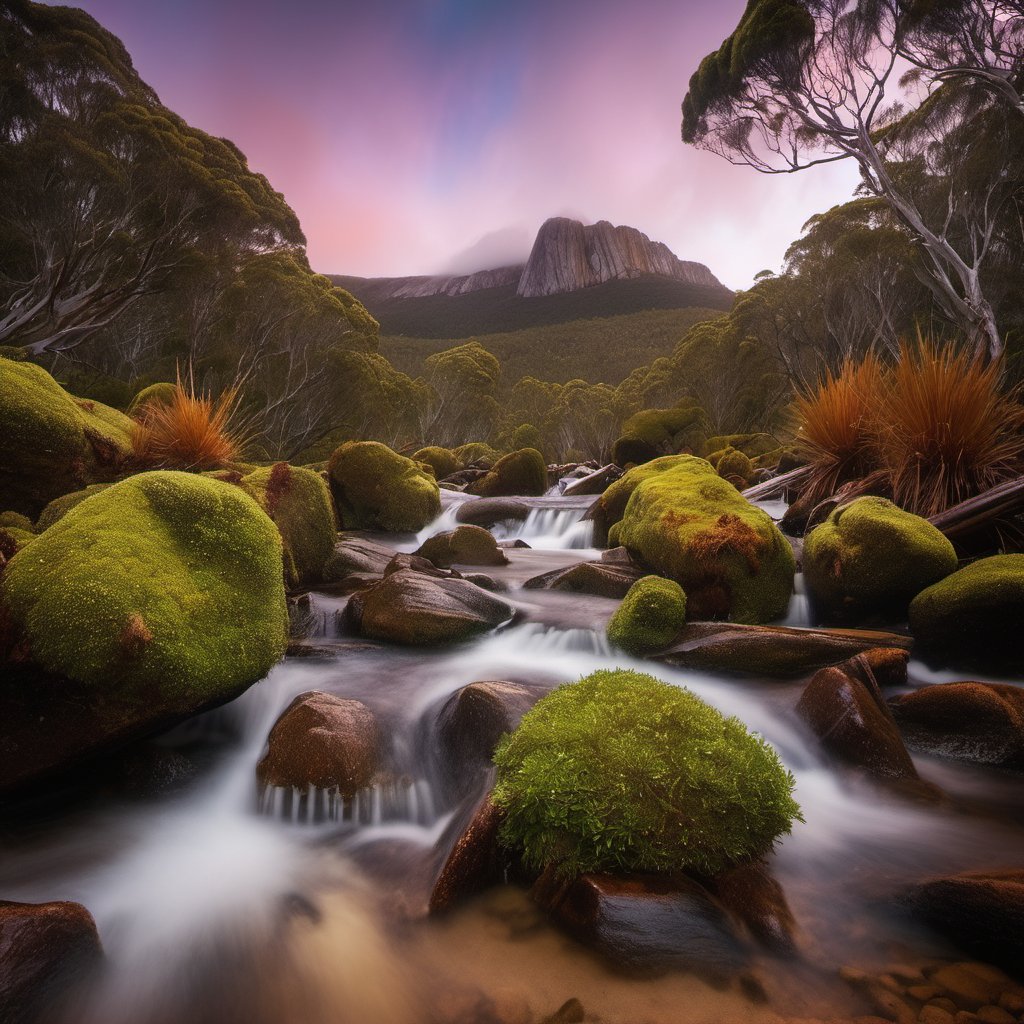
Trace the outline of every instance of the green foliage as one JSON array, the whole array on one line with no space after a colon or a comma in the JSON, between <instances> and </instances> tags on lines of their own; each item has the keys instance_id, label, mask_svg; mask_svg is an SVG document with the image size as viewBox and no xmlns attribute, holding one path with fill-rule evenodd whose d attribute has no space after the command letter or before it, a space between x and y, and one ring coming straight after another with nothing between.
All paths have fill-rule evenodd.
<instances>
[{"instance_id":1,"label":"green foliage","mask_svg":"<svg viewBox=\"0 0 1024 1024\"><path fill-rule=\"evenodd\" d=\"M547 468L542 454L534 448L527 448L502 456L485 476L471 483L466 489L471 493L487 497L504 496L535 496L544 494L548 487Z\"/></svg>"},{"instance_id":2,"label":"green foliage","mask_svg":"<svg viewBox=\"0 0 1024 1024\"><path fill-rule=\"evenodd\" d=\"M469 442L454 449L454 454L463 465L470 465L479 462L486 462L492 464L497 461L500 456L496 450L484 442Z\"/></svg>"},{"instance_id":3,"label":"green foliage","mask_svg":"<svg viewBox=\"0 0 1024 1024\"><path fill-rule=\"evenodd\" d=\"M920 592L956 570L958 562L956 552L949 540L927 520L906 512L881 497L861 497L832 511L826 520L808 534L804 545L803 564L808 591L816 606L828 616L839 619L855 619L871 613L904 614L910 601Z\"/></svg>"},{"instance_id":4,"label":"green foliage","mask_svg":"<svg viewBox=\"0 0 1024 1024\"><path fill-rule=\"evenodd\" d=\"M322 580L324 566L333 551L337 538L334 508L328 487L319 473L282 462L254 471L242 479L241 486L256 500L277 526L282 538L286 586L292 589L304 588Z\"/></svg>"},{"instance_id":5,"label":"green foliage","mask_svg":"<svg viewBox=\"0 0 1024 1024\"><path fill-rule=\"evenodd\" d=\"M735 863L767 854L801 812L792 797L794 782L771 747L733 718L727 719L690 692L637 672L598 671L574 683L563 685L539 701L514 732L503 739L494 755L499 774L492 799L505 810L500 839L536 870L553 866L563 878L590 871L632 872L689 870L714 875Z\"/></svg>"},{"instance_id":6,"label":"green foliage","mask_svg":"<svg viewBox=\"0 0 1024 1024\"><path fill-rule=\"evenodd\" d=\"M420 469L413 461L398 454L379 442L346 442L333 452L328 463L329 483L342 528L378 530L393 532L414 532L420 530L440 514L441 509L438 485L432 476Z\"/></svg>"},{"instance_id":7,"label":"green foliage","mask_svg":"<svg viewBox=\"0 0 1024 1024\"><path fill-rule=\"evenodd\" d=\"M631 654L641 655L664 648L672 642L685 624L686 606L686 595L677 582L656 576L645 576L632 585L606 627L608 639L614 646Z\"/></svg>"},{"instance_id":8,"label":"green foliage","mask_svg":"<svg viewBox=\"0 0 1024 1024\"><path fill-rule=\"evenodd\" d=\"M498 418L499 408L495 395L501 372L500 362L475 340L464 344L429 356L424 362L426 400L421 413L420 436L435 443L451 445L473 436L489 436Z\"/></svg>"},{"instance_id":9,"label":"green foliage","mask_svg":"<svg viewBox=\"0 0 1024 1024\"><path fill-rule=\"evenodd\" d=\"M136 475L91 496L66 513L9 563L0 581L0 597L29 642L32 658L45 668L73 679L101 699L135 693L141 701L156 695L189 695L201 704L261 678L284 653L287 631L280 538L274 525L254 501L234 486L189 473L158 471Z\"/></svg>"}]
</instances>

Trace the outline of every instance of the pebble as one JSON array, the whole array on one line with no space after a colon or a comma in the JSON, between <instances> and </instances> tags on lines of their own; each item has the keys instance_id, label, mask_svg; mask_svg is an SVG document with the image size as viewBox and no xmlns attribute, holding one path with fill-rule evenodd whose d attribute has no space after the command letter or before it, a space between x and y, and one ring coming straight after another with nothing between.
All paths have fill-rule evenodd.
<instances>
[{"instance_id":1,"label":"pebble","mask_svg":"<svg viewBox=\"0 0 1024 1024\"><path fill-rule=\"evenodd\" d=\"M1024 993L1006 991L1002 994L998 1004L1012 1014L1019 1016L1024 1015Z\"/></svg>"},{"instance_id":2,"label":"pebble","mask_svg":"<svg viewBox=\"0 0 1024 1024\"><path fill-rule=\"evenodd\" d=\"M936 1006L948 1011L951 1014L955 1014L958 1010L957 1006L951 999L944 997L935 997L929 1000L929 1005Z\"/></svg>"},{"instance_id":3,"label":"pebble","mask_svg":"<svg viewBox=\"0 0 1024 1024\"><path fill-rule=\"evenodd\" d=\"M919 984L908 987L906 991L911 997L923 1003L927 1003L939 996L939 989L935 986L927 984Z\"/></svg>"},{"instance_id":4,"label":"pebble","mask_svg":"<svg viewBox=\"0 0 1024 1024\"><path fill-rule=\"evenodd\" d=\"M949 994L958 1006L971 1010L997 1002L1002 992L1011 987L1012 983L1005 974L996 968L977 963L956 963L941 968L932 974L931 981Z\"/></svg>"},{"instance_id":5,"label":"pebble","mask_svg":"<svg viewBox=\"0 0 1024 1024\"><path fill-rule=\"evenodd\" d=\"M922 1008L918 1017L919 1024L954 1024L954 1014L944 1008L933 1005L927 1005Z\"/></svg>"},{"instance_id":6,"label":"pebble","mask_svg":"<svg viewBox=\"0 0 1024 1024\"><path fill-rule=\"evenodd\" d=\"M985 1024L1016 1024L1016 1018L1004 1008L994 1005L986 1005L977 1010L977 1018Z\"/></svg>"},{"instance_id":7,"label":"pebble","mask_svg":"<svg viewBox=\"0 0 1024 1024\"><path fill-rule=\"evenodd\" d=\"M879 986L871 986L868 991L876 1009L898 1024L916 1024L918 1017L917 1012L899 996L892 992Z\"/></svg>"}]
</instances>

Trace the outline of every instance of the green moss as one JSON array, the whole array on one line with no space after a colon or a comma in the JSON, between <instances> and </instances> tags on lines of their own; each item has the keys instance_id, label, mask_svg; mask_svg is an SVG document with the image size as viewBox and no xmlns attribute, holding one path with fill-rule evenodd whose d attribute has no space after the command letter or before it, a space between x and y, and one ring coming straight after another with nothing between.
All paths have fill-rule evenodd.
<instances>
[{"instance_id":1,"label":"green moss","mask_svg":"<svg viewBox=\"0 0 1024 1024\"><path fill-rule=\"evenodd\" d=\"M11 557L31 542L35 540L37 536L34 531L15 526L0 526L0 562L2 566L4 559Z\"/></svg>"},{"instance_id":2,"label":"green moss","mask_svg":"<svg viewBox=\"0 0 1024 1024\"><path fill-rule=\"evenodd\" d=\"M909 620L916 647L928 660L1016 673L1024 672L1024 647L1021 642L1021 625L1024 621L1024 554L1007 554L981 559L957 571L919 593L910 604Z\"/></svg>"},{"instance_id":3,"label":"green moss","mask_svg":"<svg viewBox=\"0 0 1024 1024\"><path fill-rule=\"evenodd\" d=\"M278 528L282 538L286 585L291 589L307 587L322 580L324 565L332 553L337 539L335 515L330 493L324 479L316 472L282 462L257 470L242 478L241 486L256 499Z\"/></svg>"},{"instance_id":4,"label":"green moss","mask_svg":"<svg viewBox=\"0 0 1024 1024\"><path fill-rule=\"evenodd\" d=\"M46 530L61 518L71 509L90 496L107 488L111 484L101 483L91 485L80 490L72 492L55 499L46 506L40 514L37 523L37 527L40 532Z\"/></svg>"},{"instance_id":5,"label":"green moss","mask_svg":"<svg viewBox=\"0 0 1024 1024\"><path fill-rule=\"evenodd\" d=\"M753 475L753 466L749 457L739 450L731 447L724 450L716 461L712 463L720 476L724 479L736 478L745 485Z\"/></svg>"},{"instance_id":6,"label":"green moss","mask_svg":"<svg viewBox=\"0 0 1024 1024\"><path fill-rule=\"evenodd\" d=\"M608 523L620 521L616 539L655 572L679 582L686 593L690 619L726 618L743 623L764 623L780 617L787 611L796 566L792 549L766 512L747 502L731 483L721 479L706 461L686 455L658 459L629 471L606 491L602 504Z\"/></svg>"},{"instance_id":7,"label":"green moss","mask_svg":"<svg viewBox=\"0 0 1024 1024\"><path fill-rule=\"evenodd\" d=\"M507 496L542 496L548 488L547 469L543 455L534 448L526 448L508 454L499 459L487 474L467 487L468 492L486 497Z\"/></svg>"},{"instance_id":8,"label":"green moss","mask_svg":"<svg viewBox=\"0 0 1024 1024\"><path fill-rule=\"evenodd\" d=\"M328 467L330 487L343 528L409 532L419 531L440 514L440 497L436 481L413 462L378 442L362 441L343 444L331 456Z\"/></svg>"},{"instance_id":9,"label":"green moss","mask_svg":"<svg viewBox=\"0 0 1024 1024\"><path fill-rule=\"evenodd\" d=\"M29 532L35 532L35 527L31 519L19 513L7 511L0 514L0 528L14 528Z\"/></svg>"},{"instance_id":10,"label":"green moss","mask_svg":"<svg viewBox=\"0 0 1024 1024\"><path fill-rule=\"evenodd\" d=\"M132 421L122 414L98 403L78 400L63 389L45 370L33 363L0 359L0 492L11 509L33 517L52 499L96 481L115 479L130 452Z\"/></svg>"},{"instance_id":11,"label":"green moss","mask_svg":"<svg viewBox=\"0 0 1024 1024\"><path fill-rule=\"evenodd\" d=\"M957 555L950 541L927 520L907 512L882 497L862 497L834 509L827 519L808 534L804 545L803 564L808 592L820 615L839 621L857 620L873 613L902 617L916 594L957 570Z\"/></svg>"},{"instance_id":12,"label":"green moss","mask_svg":"<svg viewBox=\"0 0 1024 1024\"><path fill-rule=\"evenodd\" d=\"M287 629L280 536L271 521L253 500L236 487L193 474L161 471L135 475L81 502L10 561L0 581L0 596L29 642L32 658L45 668L79 682L94 698L124 698L127 693L158 704L179 700L201 703L228 695L262 677L285 652Z\"/></svg>"},{"instance_id":13,"label":"green moss","mask_svg":"<svg viewBox=\"0 0 1024 1024\"><path fill-rule=\"evenodd\" d=\"M486 463L492 466L498 459L500 453L484 442L470 442L453 449L454 453L464 467L478 463Z\"/></svg>"},{"instance_id":14,"label":"green moss","mask_svg":"<svg viewBox=\"0 0 1024 1024\"><path fill-rule=\"evenodd\" d=\"M612 450L612 461L620 466L645 463L660 456L669 455L686 450L692 451L702 449L707 430L707 419L703 409L693 403L689 402L669 409L643 409L627 419L623 425L623 435L614 442Z\"/></svg>"},{"instance_id":15,"label":"green moss","mask_svg":"<svg viewBox=\"0 0 1024 1024\"><path fill-rule=\"evenodd\" d=\"M438 446L428 446L417 451L412 457L414 461L427 464L431 467L434 477L439 480L449 476L463 467L459 458L449 449Z\"/></svg>"},{"instance_id":16,"label":"green moss","mask_svg":"<svg viewBox=\"0 0 1024 1024\"><path fill-rule=\"evenodd\" d=\"M748 433L742 434L720 435L708 438L703 449L706 452L716 452L731 448L741 452L751 460L779 449L779 441L771 435L766 433Z\"/></svg>"},{"instance_id":17,"label":"green moss","mask_svg":"<svg viewBox=\"0 0 1024 1024\"><path fill-rule=\"evenodd\" d=\"M175 384L164 382L157 382L142 389L134 396L127 409L127 415L134 416L140 412L144 406L148 404L167 405L171 403L177 394L177 388Z\"/></svg>"},{"instance_id":18,"label":"green moss","mask_svg":"<svg viewBox=\"0 0 1024 1024\"><path fill-rule=\"evenodd\" d=\"M696 871L712 875L739 861L765 855L801 814L792 796L794 781L767 742L753 735L735 718L727 719L690 692L643 674L619 670L595 672L578 682L561 686L538 702L513 733L503 739L494 756L499 773L493 799L506 812L500 836L505 846L521 852L527 865L540 869L553 865L563 877L589 871Z\"/></svg>"},{"instance_id":19,"label":"green moss","mask_svg":"<svg viewBox=\"0 0 1024 1024\"><path fill-rule=\"evenodd\" d=\"M544 447L543 440L540 430L532 424L524 423L514 429L510 439L510 447L514 450L533 448L541 452Z\"/></svg>"},{"instance_id":20,"label":"green moss","mask_svg":"<svg viewBox=\"0 0 1024 1024\"><path fill-rule=\"evenodd\" d=\"M606 627L608 640L615 646L631 654L641 655L669 646L685 624L686 608L686 595L677 582L656 576L645 576L632 585Z\"/></svg>"}]
</instances>

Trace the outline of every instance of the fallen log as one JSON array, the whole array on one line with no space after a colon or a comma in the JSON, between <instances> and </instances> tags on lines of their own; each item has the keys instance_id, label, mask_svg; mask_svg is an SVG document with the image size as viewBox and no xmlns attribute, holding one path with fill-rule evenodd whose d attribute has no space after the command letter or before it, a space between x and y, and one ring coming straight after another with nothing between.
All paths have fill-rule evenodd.
<instances>
[{"instance_id":1,"label":"fallen log","mask_svg":"<svg viewBox=\"0 0 1024 1024\"><path fill-rule=\"evenodd\" d=\"M772 497L803 480L810 473L812 466L801 466L748 488L740 492L750 501L761 500Z\"/></svg>"},{"instance_id":2,"label":"fallen log","mask_svg":"<svg viewBox=\"0 0 1024 1024\"><path fill-rule=\"evenodd\" d=\"M1024 475L1005 482L930 517L929 521L951 539L962 537L1005 516L1024 511Z\"/></svg>"},{"instance_id":3,"label":"fallen log","mask_svg":"<svg viewBox=\"0 0 1024 1024\"><path fill-rule=\"evenodd\" d=\"M815 628L810 629L717 622L698 622L687 625L670 647L652 656L653 660L678 667L706 671L780 678L799 676L845 660L872 649L885 648L909 650L913 639L906 635L871 630Z\"/></svg>"}]
</instances>

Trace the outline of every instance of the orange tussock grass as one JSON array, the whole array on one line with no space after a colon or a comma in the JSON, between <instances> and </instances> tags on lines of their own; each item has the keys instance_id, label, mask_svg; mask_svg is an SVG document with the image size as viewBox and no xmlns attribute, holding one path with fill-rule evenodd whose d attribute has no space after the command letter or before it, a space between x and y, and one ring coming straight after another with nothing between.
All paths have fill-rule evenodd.
<instances>
[{"instance_id":1,"label":"orange tussock grass","mask_svg":"<svg viewBox=\"0 0 1024 1024\"><path fill-rule=\"evenodd\" d=\"M235 460L241 452L242 440L231 424L238 397L237 389L232 388L225 391L216 399L205 393L197 393L191 375L185 382L178 372L175 395L169 403L148 403L140 420L132 429L132 453L137 463L146 467L185 470L212 470L221 468Z\"/></svg>"},{"instance_id":2,"label":"orange tussock grass","mask_svg":"<svg viewBox=\"0 0 1024 1024\"><path fill-rule=\"evenodd\" d=\"M886 384L875 419L876 462L887 471L896 503L923 516L932 515L1024 472L1024 411L1017 391L1004 392L1000 385L998 364L982 364L965 351L918 336L916 345L902 343L899 362L887 373Z\"/></svg>"},{"instance_id":3,"label":"orange tussock grass","mask_svg":"<svg viewBox=\"0 0 1024 1024\"><path fill-rule=\"evenodd\" d=\"M872 420L878 397L884 386L885 370L876 354L870 353L859 364L847 360L837 375L829 371L819 386L797 394L794 409L798 424L797 447L811 469L804 491L813 503L830 497L843 483L866 475L873 467L873 433Z\"/></svg>"}]
</instances>

